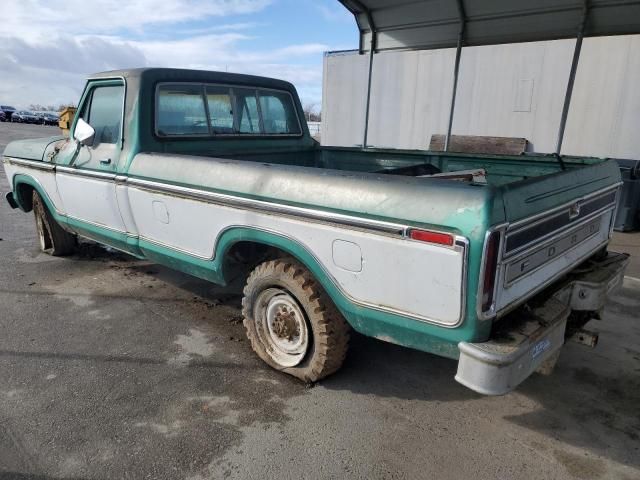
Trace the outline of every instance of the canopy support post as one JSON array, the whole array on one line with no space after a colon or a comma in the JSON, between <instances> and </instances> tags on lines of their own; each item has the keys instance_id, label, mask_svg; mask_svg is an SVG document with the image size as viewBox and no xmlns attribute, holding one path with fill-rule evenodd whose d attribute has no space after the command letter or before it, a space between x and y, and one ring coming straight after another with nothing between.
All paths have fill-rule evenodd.
<instances>
[{"instance_id":1,"label":"canopy support post","mask_svg":"<svg viewBox=\"0 0 640 480\"><path fill-rule=\"evenodd\" d=\"M584 0L582 17L577 36L567 85L558 133L555 154L559 161L563 170L566 168L560 154L564 137L567 119L570 107L573 90L583 41L584 33L589 12L589 7L588 0Z\"/></svg>"},{"instance_id":2,"label":"canopy support post","mask_svg":"<svg viewBox=\"0 0 640 480\"><path fill-rule=\"evenodd\" d=\"M368 141L368 132L370 112L373 66L374 54L376 47L376 31L372 16L370 11L362 6L360 7L365 11L371 34L371 38L369 55L367 89L365 111L365 123L364 128L362 148L366 150Z\"/></svg>"},{"instance_id":3,"label":"canopy support post","mask_svg":"<svg viewBox=\"0 0 640 480\"><path fill-rule=\"evenodd\" d=\"M466 17L463 0L457 0L457 4L460 21L460 27L458 35L455 59L454 68L453 88L452 92L447 131L444 144L444 151L447 152L449 148L453 122L456 98L459 73L459 69L466 24Z\"/></svg>"},{"instance_id":4,"label":"canopy support post","mask_svg":"<svg viewBox=\"0 0 640 480\"><path fill-rule=\"evenodd\" d=\"M372 85L373 61L374 54L373 41L370 48L368 68L368 79L366 100L365 115L365 120L363 140L363 148L367 148L368 136L368 131L370 112L371 91Z\"/></svg>"}]
</instances>

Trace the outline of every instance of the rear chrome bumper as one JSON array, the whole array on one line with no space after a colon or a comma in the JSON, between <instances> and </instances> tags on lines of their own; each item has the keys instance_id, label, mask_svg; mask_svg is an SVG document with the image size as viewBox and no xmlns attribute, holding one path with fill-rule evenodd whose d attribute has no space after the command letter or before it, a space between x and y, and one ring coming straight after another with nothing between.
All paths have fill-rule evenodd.
<instances>
[{"instance_id":1,"label":"rear chrome bumper","mask_svg":"<svg viewBox=\"0 0 640 480\"><path fill-rule=\"evenodd\" d=\"M537 306L527 309L521 308L511 314L501 322L506 326L493 333L490 341L479 343L460 342L458 346L460 353L457 373L455 378L458 382L479 393L489 395L501 395L509 392L542 366L547 360L554 361L564 343L567 320L572 311L598 311L603 308L608 294L622 284L625 269L630 259L626 254L610 253L604 260L588 262L584 267L580 267L550 289L544 291L530 303ZM542 295L544 300L537 302Z\"/></svg>"}]
</instances>

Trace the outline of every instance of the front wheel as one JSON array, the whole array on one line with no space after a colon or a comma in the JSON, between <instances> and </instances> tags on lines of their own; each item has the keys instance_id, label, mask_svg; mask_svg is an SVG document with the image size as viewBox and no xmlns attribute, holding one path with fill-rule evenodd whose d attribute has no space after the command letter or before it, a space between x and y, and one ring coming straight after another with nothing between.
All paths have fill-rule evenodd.
<instances>
[{"instance_id":1,"label":"front wheel","mask_svg":"<svg viewBox=\"0 0 640 480\"><path fill-rule=\"evenodd\" d=\"M38 193L34 190L32 199L33 201L33 208L40 248L43 252L53 256L64 256L72 254L75 250L77 243L76 237L63 229L55 220L49 211Z\"/></svg>"},{"instance_id":2,"label":"front wheel","mask_svg":"<svg viewBox=\"0 0 640 480\"><path fill-rule=\"evenodd\" d=\"M274 368L294 376L306 382L317 381L337 371L343 363L348 347L350 328L331 300L307 269L293 259L285 258L265 262L256 267L247 280L242 303L245 328L253 349L261 359Z\"/></svg>"}]
</instances>

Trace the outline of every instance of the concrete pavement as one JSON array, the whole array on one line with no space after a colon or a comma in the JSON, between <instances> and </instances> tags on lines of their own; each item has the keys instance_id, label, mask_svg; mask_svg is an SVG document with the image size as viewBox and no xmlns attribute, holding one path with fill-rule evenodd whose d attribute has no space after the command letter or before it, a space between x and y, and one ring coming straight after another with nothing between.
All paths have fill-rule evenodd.
<instances>
[{"instance_id":1,"label":"concrete pavement","mask_svg":"<svg viewBox=\"0 0 640 480\"><path fill-rule=\"evenodd\" d=\"M240 323L239 293L87 243L71 258L52 258L38 252L32 215L13 210L3 203L0 211L0 479L32 480L144 478L163 479L433 478L452 479L640 479L640 286L630 281L608 304L604 320L589 326L602 332L595 351L575 344L566 345L553 376L533 376L516 391L503 397L481 397L454 382L456 362L355 335L343 370L312 388L266 367L251 351ZM6 139L57 134L56 128L0 124L0 152ZM7 191L6 178L1 174L0 190Z\"/></svg>"}]
</instances>

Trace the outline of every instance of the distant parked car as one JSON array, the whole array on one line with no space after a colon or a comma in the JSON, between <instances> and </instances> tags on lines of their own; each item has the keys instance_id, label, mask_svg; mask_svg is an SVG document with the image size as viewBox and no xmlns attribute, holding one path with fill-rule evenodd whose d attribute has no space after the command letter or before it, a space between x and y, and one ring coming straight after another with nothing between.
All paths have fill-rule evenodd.
<instances>
[{"instance_id":1,"label":"distant parked car","mask_svg":"<svg viewBox=\"0 0 640 480\"><path fill-rule=\"evenodd\" d=\"M11 121L19 123L29 123L36 124L41 122L40 118L32 112L28 111L15 111L11 116Z\"/></svg>"},{"instance_id":2,"label":"distant parked car","mask_svg":"<svg viewBox=\"0 0 640 480\"><path fill-rule=\"evenodd\" d=\"M5 115L4 111L0 110L0 122L4 122L8 119L6 119L6 113Z\"/></svg>"},{"instance_id":3,"label":"distant parked car","mask_svg":"<svg viewBox=\"0 0 640 480\"><path fill-rule=\"evenodd\" d=\"M13 113L14 113L16 109L14 107L6 105L0 105L0 110L4 113L6 117L6 121L10 121Z\"/></svg>"},{"instance_id":4,"label":"distant parked car","mask_svg":"<svg viewBox=\"0 0 640 480\"><path fill-rule=\"evenodd\" d=\"M43 125L52 125L57 124L57 117L52 114L48 112L33 112L36 117L37 115L38 119L38 123L42 124Z\"/></svg>"},{"instance_id":5,"label":"distant parked car","mask_svg":"<svg viewBox=\"0 0 640 480\"><path fill-rule=\"evenodd\" d=\"M59 117L58 115L53 113L45 112L42 117L44 126L45 125L52 125L57 126L59 121Z\"/></svg>"}]
</instances>

